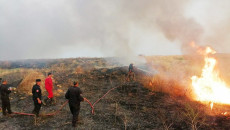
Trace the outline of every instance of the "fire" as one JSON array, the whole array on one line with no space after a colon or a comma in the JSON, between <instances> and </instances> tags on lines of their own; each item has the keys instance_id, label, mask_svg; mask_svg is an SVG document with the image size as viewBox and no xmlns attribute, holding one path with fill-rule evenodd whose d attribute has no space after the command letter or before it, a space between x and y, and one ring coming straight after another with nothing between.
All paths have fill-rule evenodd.
<instances>
[{"instance_id":1,"label":"fire","mask_svg":"<svg viewBox=\"0 0 230 130\"><path fill-rule=\"evenodd\" d=\"M224 115L227 115L229 113L226 112L224 112L220 114Z\"/></svg>"},{"instance_id":2,"label":"fire","mask_svg":"<svg viewBox=\"0 0 230 130\"><path fill-rule=\"evenodd\" d=\"M227 86L225 82L220 78L218 70L215 70L215 67L217 63L217 60L213 57L211 55L216 53L212 48L208 47L204 50L206 51L200 51L198 52L205 56L204 57L205 64L202 70L202 73L200 77L196 76L192 76L192 88L194 92L195 96L195 100L197 100L203 102L211 102L211 110L213 106L213 103L230 104L230 90L229 86Z\"/></svg>"},{"instance_id":3,"label":"fire","mask_svg":"<svg viewBox=\"0 0 230 130\"><path fill-rule=\"evenodd\" d=\"M213 107L213 101L210 105L212 111Z\"/></svg>"}]
</instances>

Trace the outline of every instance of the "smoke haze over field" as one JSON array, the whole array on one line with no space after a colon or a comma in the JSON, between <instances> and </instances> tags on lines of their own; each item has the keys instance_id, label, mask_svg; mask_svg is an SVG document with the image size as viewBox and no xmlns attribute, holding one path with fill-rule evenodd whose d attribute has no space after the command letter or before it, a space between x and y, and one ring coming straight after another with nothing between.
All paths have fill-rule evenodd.
<instances>
[{"instance_id":1,"label":"smoke haze over field","mask_svg":"<svg viewBox=\"0 0 230 130\"><path fill-rule=\"evenodd\" d=\"M0 0L0 60L26 59L43 58L84 57L101 57L116 56L129 57L140 54L149 55L166 55L183 54L189 50L188 43L194 40L197 44L204 45L210 45L220 53L230 53L230 48L229 44L230 40L230 8L229 10L230 1L226 0L219 1L217 0L176 0L172 1L166 0L113 0L115 1L101 0L94 1L90 0L48 0L44 1L38 0Z\"/></svg>"}]
</instances>

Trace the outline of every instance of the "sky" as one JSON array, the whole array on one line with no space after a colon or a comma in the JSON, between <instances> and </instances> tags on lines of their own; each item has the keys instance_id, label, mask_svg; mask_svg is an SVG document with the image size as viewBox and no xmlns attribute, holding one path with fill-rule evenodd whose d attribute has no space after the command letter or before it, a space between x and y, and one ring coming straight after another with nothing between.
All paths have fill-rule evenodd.
<instances>
[{"instance_id":1,"label":"sky","mask_svg":"<svg viewBox=\"0 0 230 130\"><path fill-rule=\"evenodd\" d=\"M188 53L192 53L189 43L193 41L200 45L213 47L218 53L230 53L230 48L229 44L230 40L230 15L229 0L135 0L44 0L0 0L0 60L33 59L60 58L87 57L128 57L138 55L180 55Z\"/></svg>"}]
</instances>

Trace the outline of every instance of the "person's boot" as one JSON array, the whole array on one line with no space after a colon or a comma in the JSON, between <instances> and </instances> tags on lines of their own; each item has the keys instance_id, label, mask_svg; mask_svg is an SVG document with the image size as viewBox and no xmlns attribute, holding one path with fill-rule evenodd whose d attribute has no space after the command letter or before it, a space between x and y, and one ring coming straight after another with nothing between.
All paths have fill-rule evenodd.
<instances>
[{"instance_id":1,"label":"person's boot","mask_svg":"<svg viewBox=\"0 0 230 130\"><path fill-rule=\"evenodd\" d=\"M9 112L8 110L8 114L12 114L12 113L11 109Z\"/></svg>"},{"instance_id":2,"label":"person's boot","mask_svg":"<svg viewBox=\"0 0 230 130\"><path fill-rule=\"evenodd\" d=\"M72 126L72 127L76 127L76 122L74 123L73 121Z\"/></svg>"},{"instance_id":3,"label":"person's boot","mask_svg":"<svg viewBox=\"0 0 230 130\"><path fill-rule=\"evenodd\" d=\"M52 98L50 99L49 97L46 102L46 105L49 106L51 105Z\"/></svg>"},{"instance_id":4,"label":"person's boot","mask_svg":"<svg viewBox=\"0 0 230 130\"><path fill-rule=\"evenodd\" d=\"M50 98L50 105L54 104L53 103L53 98Z\"/></svg>"},{"instance_id":5,"label":"person's boot","mask_svg":"<svg viewBox=\"0 0 230 130\"><path fill-rule=\"evenodd\" d=\"M35 117L39 117L39 113L34 114L37 116Z\"/></svg>"},{"instance_id":6,"label":"person's boot","mask_svg":"<svg viewBox=\"0 0 230 130\"><path fill-rule=\"evenodd\" d=\"M73 119L72 122L72 127L76 127L77 120L75 119Z\"/></svg>"},{"instance_id":7,"label":"person's boot","mask_svg":"<svg viewBox=\"0 0 230 130\"><path fill-rule=\"evenodd\" d=\"M55 98L51 98L51 104L54 105L56 104L56 99Z\"/></svg>"},{"instance_id":8,"label":"person's boot","mask_svg":"<svg viewBox=\"0 0 230 130\"><path fill-rule=\"evenodd\" d=\"M76 127L76 122L74 121L72 121L72 127Z\"/></svg>"}]
</instances>

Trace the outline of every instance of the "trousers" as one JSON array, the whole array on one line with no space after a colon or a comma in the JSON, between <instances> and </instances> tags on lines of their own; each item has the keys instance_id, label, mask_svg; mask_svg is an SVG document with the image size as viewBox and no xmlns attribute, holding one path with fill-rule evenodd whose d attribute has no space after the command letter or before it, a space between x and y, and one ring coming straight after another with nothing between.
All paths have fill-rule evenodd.
<instances>
[{"instance_id":1,"label":"trousers","mask_svg":"<svg viewBox=\"0 0 230 130\"><path fill-rule=\"evenodd\" d=\"M6 109L10 115L12 113L11 109L10 100L8 99L2 99L2 107L3 115L6 115Z\"/></svg>"},{"instance_id":2,"label":"trousers","mask_svg":"<svg viewBox=\"0 0 230 130\"><path fill-rule=\"evenodd\" d=\"M69 104L69 107L71 112L73 116L72 121L72 126L76 126L76 122L78 121L78 118L80 110L80 106L73 105Z\"/></svg>"},{"instance_id":3,"label":"trousers","mask_svg":"<svg viewBox=\"0 0 230 130\"><path fill-rule=\"evenodd\" d=\"M38 116L40 111L41 105L41 103L40 105L36 99L34 101L34 108L33 113L37 115L35 116Z\"/></svg>"}]
</instances>

